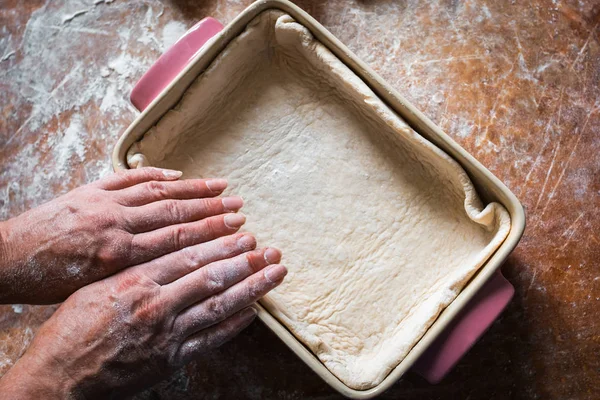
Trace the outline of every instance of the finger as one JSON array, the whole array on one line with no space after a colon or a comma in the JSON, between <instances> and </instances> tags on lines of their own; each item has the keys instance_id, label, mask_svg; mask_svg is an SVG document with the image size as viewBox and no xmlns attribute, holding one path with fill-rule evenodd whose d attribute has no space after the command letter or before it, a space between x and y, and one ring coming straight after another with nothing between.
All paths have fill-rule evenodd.
<instances>
[{"instance_id":1,"label":"finger","mask_svg":"<svg viewBox=\"0 0 600 400\"><path fill-rule=\"evenodd\" d=\"M171 253L133 268L142 270L144 274L157 283L161 285L166 285L196 270L216 261L232 258L238 255L254 249L256 246L256 240L253 235L246 233L240 233L220 238L193 246L187 247L176 252Z\"/></svg>"},{"instance_id":2,"label":"finger","mask_svg":"<svg viewBox=\"0 0 600 400\"><path fill-rule=\"evenodd\" d=\"M165 200L156 202L139 207L129 207L125 209L125 218L128 220L127 225L132 233L139 233L146 232L172 225L200 220L208 217L231 212L237 212L243 205L243 200L239 197L230 197L187 200Z\"/></svg>"},{"instance_id":3,"label":"finger","mask_svg":"<svg viewBox=\"0 0 600 400\"><path fill-rule=\"evenodd\" d=\"M92 184L97 186L105 190L117 190L121 189L144 182L155 180L158 181L171 181L179 179L182 175L182 172L173 170L150 167L143 168L128 170L123 170L108 176L97 181Z\"/></svg>"},{"instance_id":4,"label":"finger","mask_svg":"<svg viewBox=\"0 0 600 400\"><path fill-rule=\"evenodd\" d=\"M256 310L251 307L248 307L214 326L187 338L180 347L175 357L175 362L177 366L185 365L201 354L209 350L220 346L231 339L236 336L254 320L257 314Z\"/></svg>"},{"instance_id":5,"label":"finger","mask_svg":"<svg viewBox=\"0 0 600 400\"><path fill-rule=\"evenodd\" d=\"M123 205L128 206L139 206L148 204L157 201L169 199L194 199L217 196L222 193L227 186L227 181L223 179L189 179L177 181L148 181L131 186L117 192L117 201Z\"/></svg>"},{"instance_id":6,"label":"finger","mask_svg":"<svg viewBox=\"0 0 600 400\"><path fill-rule=\"evenodd\" d=\"M279 264L274 264L254 274L226 290L188 308L176 317L174 324L175 332L181 332L187 336L207 328L222 321L242 309L254 303L280 284L287 273L287 269L283 266Z\"/></svg>"},{"instance_id":7,"label":"finger","mask_svg":"<svg viewBox=\"0 0 600 400\"><path fill-rule=\"evenodd\" d=\"M244 215L240 213L233 213L209 217L198 221L175 225L159 229L149 232L133 235L132 244L132 257L134 262L138 264L182 249L194 245L207 242L237 232L244 223L246 219Z\"/></svg>"},{"instance_id":8,"label":"finger","mask_svg":"<svg viewBox=\"0 0 600 400\"><path fill-rule=\"evenodd\" d=\"M241 254L232 258L211 263L163 287L166 297L173 299L172 306L176 313L198 302L223 291L261 270L269 265L278 263L281 259L281 252L273 248L264 248Z\"/></svg>"}]
</instances>

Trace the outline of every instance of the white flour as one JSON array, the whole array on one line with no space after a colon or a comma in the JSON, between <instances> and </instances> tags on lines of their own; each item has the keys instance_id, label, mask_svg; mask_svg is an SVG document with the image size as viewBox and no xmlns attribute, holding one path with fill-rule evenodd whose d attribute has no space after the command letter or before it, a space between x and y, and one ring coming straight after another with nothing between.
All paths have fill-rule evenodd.
<instances>
[{"instance_id":1,"label":"white flour","mask_svg":"<svg viewBox=\"0 0 600 400\"><path fill-rule=\"evenodd\" d=\"M142 3L104 0L63 0L50 2L33 12L27 24L22 39L2 34L0 41L1 70L2 81L7 83L10 92L19 93L19 107L32 109L27 118L15 132L6 132L4 147L9 150L20 144L20 150L6 157L5 168L0 174L0 219L6 219L54 197L58 193L97 179L111 171L110 154L117 139L136 113L128 98L133 85L164 50L178 39L187 29L187 24L169 19L161 2L153 0ZM14 60L16 56L21 57L18 63ZM104 51L97 51L100 44Z\"/></svg>"},{"instance_id":2,"label":"white flour","mask_svg":"<svg viewBox=\"0 0 600 400\"><path fill-rule=\"evenodd\" d=\"M173 44L185 33L187 29L186 25L183 24L177 21L169 21L163 29L162 34L162 42L165 50Z\"/></svg>"},{"instance_id":3,"label":"white flour","mask_svg":"<svg viewBox=\"0 0 600 400\"><path fill-rule=\"evenodd\" d=\"M18 314L21 314L23 311L23 305L19 304L15 304L11 306L14 312Z\"/></svg>"},{"instance_id":4,"label":"white flour","mask_svg":"<svg viewBox=\"0 0 600 400\"><path fill-rule=\"evenodd\" d=\"M55 153L56 155L55 161L59 170L63 170L69 167L72 159L79 161L84 161L86 150L84 144L83 139L87 134L82 122L83 118L80 114L74 114L72 117L69 125L64 132L63 136L54 137L51 143L52 147L56 149ZM57 141L53 142L55 138Z\"/></svg>"}]
</instances>

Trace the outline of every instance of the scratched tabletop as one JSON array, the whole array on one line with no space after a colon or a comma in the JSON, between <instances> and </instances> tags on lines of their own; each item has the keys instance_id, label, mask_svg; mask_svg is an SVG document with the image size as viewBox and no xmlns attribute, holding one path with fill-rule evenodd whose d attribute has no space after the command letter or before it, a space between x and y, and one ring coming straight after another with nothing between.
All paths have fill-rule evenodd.
<instances>
[{"instance_id":1,"label":"scratched tabletop","mask_svg":"<svg viewBox=\"0 0 600 400\"><path fill-rule=\"evenodd\" d=\"M497 176L520 198L527 212L527 227L524 237L502 269L517 290L514 299L494 325L441 383L433 386L409 371L382 399L600 399L600 1L476 1L307 0L297 2ZM110 154L118 137L138 114L127 99L131 88L158 56L199 19L210 15L227 24L251 1L126 0L0 0L0 219L7 219L69 190L110 173ZM181 370L171 378L137 396L141 399L340 399L259 321L234 340ZM40 325L53 313L57 306L0 306L0 374L4 374L27 348Z\"/></svg>"}]
</instances>

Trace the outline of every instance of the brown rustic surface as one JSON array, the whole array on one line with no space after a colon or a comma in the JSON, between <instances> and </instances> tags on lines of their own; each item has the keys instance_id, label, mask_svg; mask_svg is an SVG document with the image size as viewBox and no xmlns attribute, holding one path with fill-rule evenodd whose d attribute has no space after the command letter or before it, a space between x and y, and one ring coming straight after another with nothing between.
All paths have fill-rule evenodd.
<instances>
[{"instance_id":1,"label":"brown rustic surface","mask_svg":"<svg viewBox=\"0 0 600 400\"><path fill-rule=\"evenodd\" d=\"M600 131L600 2L531 0L527 2L354 0L306 1L297 2L511 188L527 208L528 224L525 236L502 270L517 289L514 300L495 324L442 383L432 386L411 372L384 395L385 399L600 399ZM80 0L34 1L0 0L0 219L5 219L110 172L109 156L116 139L137 114L127 99L133 83L186 27L210 14L226 24L251 2L247 1L148 0L140 1ZM144 399L250 398L254 399L340 398L258 322L241 336L138 397ZM6 372L27 347L40 324L52 314L54 307L0 306L0 374Z\"/></svg>"}]
</instances>

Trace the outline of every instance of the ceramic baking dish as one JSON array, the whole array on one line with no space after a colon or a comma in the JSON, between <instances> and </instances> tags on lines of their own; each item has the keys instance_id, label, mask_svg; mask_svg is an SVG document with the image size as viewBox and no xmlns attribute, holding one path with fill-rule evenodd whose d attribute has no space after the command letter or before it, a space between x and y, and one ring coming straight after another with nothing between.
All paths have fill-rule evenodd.
<instances>
[{"instance_id":1,"label":"ceramic baking dish","mask_svg":"<svg viewBox=\"0 0 600 400\"><path fill-rule=\"evenodd\" d=\"M455 159L469 175L481 198L486 202L496 201L505 207L511 217L511 229L507 238L458 296L442 313L408 354L379 385L364 391L351 389L337 378L283 325L261 306L259 312L260 319L276 334L304 361L331 386L347 397L359 399L370 398L382 393L412 367L432 383L439 381L483 333L508 303L514 290L501 274L498 268L520 239L525 225L523 209L516 197L494 176L395 91L345 47L322 26L302 10L287 1L275 0L262 0L251 5L226 27L211 18L204 19L189 31L145 74L132 91L131 101L142 113L119 139L113 154L113 165L116 170L129 168L126 159L127 152L163 115L177 104L188 87L207 67L232 39L239 35L250 21L266 9L277 9L283 11L310 30L312 34L342 61L417 132Z\"/></svg>"}]
</instances>

